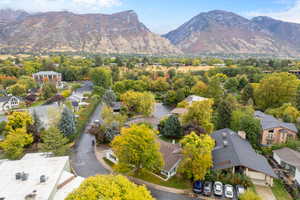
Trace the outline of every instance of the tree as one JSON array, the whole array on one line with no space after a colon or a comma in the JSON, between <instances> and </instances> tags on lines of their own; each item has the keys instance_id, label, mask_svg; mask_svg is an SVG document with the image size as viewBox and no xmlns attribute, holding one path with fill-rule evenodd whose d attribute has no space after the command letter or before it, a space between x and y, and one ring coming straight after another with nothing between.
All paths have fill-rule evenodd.
<instances>
[{"instance_id":1,"label":"tree","mask_svg":"<svg viewBox=\"0 0 300 200\"><path fill-rule=\"evenodd\" d=\"M286 103L281 106L282 107L271 109L266 110L266 114L267 113L276 117L276 118L280 118L284 120L285 122L289 122L296 123L298 118L300 117L300 113L293 105L289 103Z\"/></svg>"},{"instance_id":2,"label":"tree","mask_svg":"<svg viewBox=\"0 0 300 200\"><path fill-rule=\"evenodd\" d=\"M76 130L75 121L75 117L72 111L66 107L65 107L62 113L62 116L58 126L60 130L63 134L65 136L69 138L70 138L75 134Z\"/></svg>"},{"instance_id":3,"label":"tree","mask_svg":"<svg viewBox=\"0 0 300 200\"><path fill-rule=\"evenodd\" d=\"M15 96L25 96L27 91L26 92L26 87L24 85L18 84L14 84L16 85L11 85L13 86L9 87L8 92Z\"/></svg>"},{"instance_id":4,"label":"tree","mask_svg":"<svg viewBox=\"0 0 300 200\"><path fill-rule=\"evenodd\" d=\"M228 78L225 83L224 86L227 90L228 91L232 93L234 93L238 91L239 84L239 80L237 78L233 77L234 78Z\"/></svg>"},{"instance_id":5,"label":"tree","mask_svg":"<svg viewBox=\"0 0 300 200\"><path fill-rule=\"evenodd\" d=\"M232 129L236 131L245 131L246 135L246 139L250 142L253 147L253 148L258 149L260 148L260 142L259 140L261 132L261 125L259 119L257 119L253 116L253 112L252 114L239 110L233 112L231 126L232 124Z\"/></svg>"},{"instance_id":6,"label":"tree","mask_svg":"<svg viewBox=\"0 0 300 200\"><path fill-rule=\"evenodd\" d=\"M116 101L116 96L114 92L112 91L114 90L106 90L103 96L102 97L103 102L110 106L113 106L115 101Z\"/></svg>"},{"instance_id":7,"label":"tree","mask_svg":"<svg viewBox=\"0 0 300 200\"><path fill-rule=\"evenodd\" d=\"M139 92L129 91L121 95L121 100L123 104L124 107L126 108L130 115L143 114L141 115L150 116L152 113L154 108L155 100L155 99L152 93L146 92Z\"/></svg>"},{"instance_id":8,"label":"tree","mask_svg":"<svg viewBox=\"0 0 300 200\"><path fill-rule=\"evenodd\" d=\"M41 94L44 100L45 98L45 100L49 99L49 98L54 96L57 92L57 90L55 84L48 82L47 82L43 84Z\"/></svg>"},{"instance_id":9,"label":"tree","mask_svg":"<svg viewBox=\"0 0 300 200\"><path fill-rule=\"evenodd\" d=\"M215 143L213 139L208 135L203 135L199 136L193 132L192 133L184 137L180 142L182 145L183 150L182 151L183 155L183 159L180 164L179 171L180 172L184 174L187 178L195 180L204 180L205 175L206 175L209 170L213 165L212 155L212 151L215 145Z\"/></svg>"},{"instance_id":10,"label":"tree","mask_svg":"<svg viewBox=\"0 0 300 200\"><path fill-rule=\"evenodd\" d=\"M115 137L111 144L114 152L119 160L118 165L119 169L123 170L129 169L133 166L138 170L142 169L146 169L151 171L158 170L163 166L163 161L162 156L159 150L160 146L156 139L156 134L154 130L145 125L134 125L129 128L122 128L121 134Z\"/></svg>"},{"instance_id":11,"label":"tree","mask_svg":"<svg viewBox=\"0 0 300 200\"><path fill-rule=\"evenodd\" d=\"M221 86L221 81L217 78L212 78L209 82L207 90L206 96L210 98L214 98L215 103L216 102L220 102L219 101L224 94L224 91L222 87Z\"/></svg>"},{"instance_id":12,"label":"tree","mask_svg":"<svg viewBox=\"0 0 300 200\"><path fill-rule=\"evenodd\" d=\"M16 128L18 129L14 129L10 130L6 136L4 141L0 143L0 146L3 150L6 156L11 159L16 159L20 158L23 154L24 148L25 146L31 144L33 141L33 139L31 135L27 133L26 129L24 128Z\"/></svg>"},{"instance_id":13,"label":"tree","mask_svg":"<svg viewBox=\"0 0 300 200\"><path fill-rule=\"evenodd\" d=\"M254 91L254 96L256 105L260 108L264 110L268 108L273 108L280 107L282 104L287 103L295 103L297 93L297 89L299 86L299 82L300 82L296 76L285 72L281 72L283 73L276 73L268 75L260 81L257 88Z\"/></svg>"},{"instance_id":14,"label":"tree","mask_svg":"<svg viewBox=\"0 0 300 200\"><path fill-rule=\"evenodd\" d=\"M28 112L13 112L12 114L8 116L8 121L6 125L6 130L9 131L15 130L20 128L24 128L26 131L29 130L30 126L33 124L33 120L31 116Z\"/></svg>"},{"instance_id":15,"label":"tree","mask_svg":"<svg viewBox=\"0 0 300 200\"><path fill-rule=\"evenodd\" d=\"M250 100L248 99L253 99L254 92L253 88L251 84L247 84L244 88L241 93L241 99L244 104L245 104Z\"/></svg>"},{"instance_id":16,"label":"tree","mask_svg":"<svg viewBox=\"0 0 300 200\"><path fill-rule=\"evenodd\" d=\"M108 69L101 67L97 67L99 68L94 68L90 71L90 75L91 79L95 86L99 86L104 88L105 89L109 89L111 87L112 83L112 78L111 71Z\"/></svg>"},{"instance_id":17,"label":"tree","mask_svg":"<svg viewBox=\"0 0 300 200\"><path fill-rule=\"evenodd\" d=\"M43 128L43 124L38 115L35 109L33 112L33 119L32 130L32 134L34 138L35 143L36 142L39 142L40 138L40 133Z\"/></svg>"},{"instance_id":18,"label":"tree","mask_svg":"<svg viewBox=\"0 0 300 200\"><path fill-rule=\"evenodd\" d=\"M207 100L205 100L197 102L193 102L191 106L187 108L189 109L188 110L182 117L183 126L184 125L191 124L197 126L199 126L205 129L206 133L210 133L212 132L214 127L212 121L211 123L212 117L213 108L212 110L213 100L209 99Z\"/></svg>"},{"instance_id":19,"label":"tree","mask_svg":"<svg viewBox=\"0 0 300 200\"><path fill-rule=\"evenodd\" d=\"M218 129L226 128L230 126L231 117L232 113L237 107L237 101L235 97L231 95L228 95L225 99L221 100L217 107L217 125Z\"/></svg>"},{"instance_id":20,"label":"tree","mask_svg":"<svg viewBox=\"0 0 300 200\"><path fill-rule=\"evenodd\" d=\"M80 186L80 187L75 190L67 196L66 200L97 200L101 199L124 200L141 200L139 199L148 200L155 200L151 195L151 193L147 190L145 186L139 186L131 182L125 177L121 175L113 176L115 175L95 175L97 176L87 178Z\"/></svg>"},{"instance_id":21,"label":"tree","mask_svg":"<svg viewBox=\"0 0 300 200\"><path fill-rule=\"evenodd\" d=\"M241 194L242 195L238 198L241 200L262 200L255 192L250 189L247 189L245 193Z\"/></svg>"},{"instance_id":22,"label":"tree","mask_svg":"<svg viewBox=\"0 0 300 200\"><path fill-rule=\"evenodd\" d=\"M205 96L207 93L208 87L203 81L199 81L192 87L191 91L193 94L201 96Z\"/></svg>"},{"instance_id":23,"label":"tree","mask_svg":"<svg viewBox=\"0 0 300 200\"><path fill-rule=\"evenodd\" d=\"M48 130L44 131L41 135L42 142L41 146L41 150L44 152L51 152L56 156L60 156L65 155L68 149L68 147L66 144L68 143L68 139L64 137L62 133L56 128L54 127L50 127Z\"/></svg>"},{"instance_id":24,"label":"tree","mask_svg":"<svg viewBox=\"0 0 300 200\"><path fill-rule=\"evenodd\" d=\"M101 56L96 56L95 59L95 66L102 66L103 64L103 60Z\"/></svg>"},{"instance_id":25,"label":"tree","mask_svg":"<svg viewBox=\"0 0 300 200\"><path fill-rule=\"evenodd\" d=\"M167 118L163 124L163 128L162 126L161 129L160 133L164 136L168 138L181 138L183 135L183 131L179 120L177 116L175 115L171 115L171 116Z\"/></svg>"}]
</instances>

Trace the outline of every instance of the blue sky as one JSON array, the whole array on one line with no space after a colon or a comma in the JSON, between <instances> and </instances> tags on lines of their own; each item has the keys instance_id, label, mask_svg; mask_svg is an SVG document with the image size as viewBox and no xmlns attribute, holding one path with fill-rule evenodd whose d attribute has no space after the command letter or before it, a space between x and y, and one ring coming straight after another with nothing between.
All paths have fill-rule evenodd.
<instances>
[{"instance_id":1,"label":"blue sky","mask_svg":"<svg viewBox=\"0 0 300 200\"><path fill-rule=\"evenodd\" d=\"M152 31L158 33L165 33L176 28L197 14L211 10L218 9L230 11L237 13L248 18L261 15L268 16L282 20L300 23L300 0L216 0L143 0L0 0L0 8L22 9L30 12L67 10L79 13L112 13L127 10L135 10L139 16L140 20Z\"/></svg>"}]
</instances>

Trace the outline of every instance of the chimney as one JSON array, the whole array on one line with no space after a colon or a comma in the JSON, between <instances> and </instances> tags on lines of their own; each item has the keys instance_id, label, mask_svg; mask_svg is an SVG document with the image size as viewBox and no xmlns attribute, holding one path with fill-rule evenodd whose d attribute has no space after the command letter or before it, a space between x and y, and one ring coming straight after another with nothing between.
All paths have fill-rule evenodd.
<instances>
[{"instance_id":1,"label":"chimney","mask_svg":"<svg viewBox=\"0 0 300 200\"><path fill-rule=\"evenodd\" d=\"M223 140L223 144L224 148L228 146L228 141L227 140Z\"/></svg>"},{"instance_id":2,"label":"chimney","mask_svg":"<svg viewBox=\"0 0 300 200\"><path fill-rule=\"evenodd\" d=\"M246 132L244 131L238 131L238 135L243 139L246 140Z\"/></svg>"}]
</instances>

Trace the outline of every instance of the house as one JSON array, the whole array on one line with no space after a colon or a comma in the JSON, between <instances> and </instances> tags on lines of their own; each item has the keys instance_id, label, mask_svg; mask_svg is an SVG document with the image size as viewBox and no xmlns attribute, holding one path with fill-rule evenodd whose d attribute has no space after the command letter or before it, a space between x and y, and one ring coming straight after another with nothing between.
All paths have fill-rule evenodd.
<instances>
[{"instance_id":1,"label":"house","mask_svg":"<svg viewBox=\"0 0 300 200\"><path fill-rule=\"evenodd\" d=\"M37 82L41 84L48 81L53 83L59 88L63 87L62 82L62 74L57 72L51 71L40 71L40 72L32 74L33 79Z\"/></svg>"},{"instance_id":2,"label":"house","mask_svg":"<svg viewBox=\"0 0 300 200\"><path fill-rule=\"evenodd\" d=\"M181 160L182 160L181 148L179 144L175 144L166 142L159 139L156 141L160 143L160 151L163 157L164 161L164 166L161 170L161 173L165 178L167 180L176 174L177 169ZM106 153L105 158L116 164L118 161L118 159L114 154L112 150L108 150Z\"/></svg>"},{"instance_id":3,"label":"house","mask_svg":"<svg viewBox=\"0 0 300 200\"><path fill-rule=\"evenodd\" d=\"M283 168L287 170L295 181L299 184L300 184L300 152L299 152L286 147L281 149L275 150L273 152L273 159Z\"/></svg>"},{"instance_id":4,"label":"house","mask_svg":"<svg viewBox=\"0 0 300 200\"><path fill-rule=\"evenodd\" d=\"M163 175L168 179L175 175L180 162L182 160L183 156L181 153L181 148L179 144L175 144L167 142L164 141L159 139L158 141L160 144L160 151L163 157L164 161L164 166L161 171L162 176Z\"/></svg>"},{"instance_id":5,"label":"house","mask_svg":"<svg viewBox=\"0 0 300 200\"><path fill-rule=\"evenodd\" d=\"M0 163L0 199L8 200L13 199L28 199L51 200L60 200L65 199L66 196L80 185L84 178L75 176L71 171L68 157L49 157L52 155L48 153L28 153L20 160L13 161L7 160L2 160Z\"/></svg>"},{"instance_id":6,"label":"house","mask_svg":"<svg viewBox=\"0 0 300 200\"><path fill-rule=\"evenodd\" d=\"M15 108L19 106L21 102L21 98L14 96L3 96L1 97L0 98L0 111L5 111Z\"/></svg>"},{"instance_id":7,"label":"house","mask_svg":"<svg viewBox=\"0 0 300 200\"><path fill-rule=\"evenodd\" d=\"M195 95L191 95L187 97L183 100L183 101L187 102L189 106L191 106L193 102L197 102L207 100L209 99L207 98ZM172 114L181 115L187 112L188 109L186 108L176 108L172 110L171 113Z\"/></svg>"},{"instance_id":8,"label":"house","mask_svg":"<svg viewBox=\"0 0 300 200\"><path fill-rule=\"evenodd\" d=\"M251 178L254 183L260 185L273 185L273 178L278 178L269 164L266 158L259 154L255 152L255 151L250 144L245 138L245 134L242 132L239 134L227 128L216 131L211 135L216 142L216 145L212 153L213 155L213 170L225 170L229 171L233 173L241 173Z\"/></svg>"},{"instance_id":9,"label":"house","mask_svg":"<svg viewBox=\"0 0 300 200\"><path fill-rule=\"evenodd\" d=\"M287 140L293 140L297 138L297 133L298 131L294 123L286 123L281 121L277 119L271 115L268 115L260 111L255 111L254 116L260 120L262 130L261 137L261 142L259 142L263 145L266 145L279 144L287 142Z\"/></svg>"}]
</instances>

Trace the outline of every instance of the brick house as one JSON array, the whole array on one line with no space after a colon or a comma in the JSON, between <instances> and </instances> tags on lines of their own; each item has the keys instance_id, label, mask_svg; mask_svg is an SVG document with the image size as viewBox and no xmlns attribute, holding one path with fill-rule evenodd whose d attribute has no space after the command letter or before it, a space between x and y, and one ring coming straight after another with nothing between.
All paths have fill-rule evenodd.
<instances>
[{"instance_id":1,"label":"brick house","mask_svg":"<svg viewBox=\"0 0 300 200\"><path fill-rule=\"evenodd\" d=\"M298 131L294 123L286 123L281 121L277 119L271 115L268 115L260 111L255 111L254 116L260 120L262 130L261 135L261 145L268 145L279 144L287 142L289 140L293 140L297 138L297 133Z\"/></svg>"}]
</instances>

